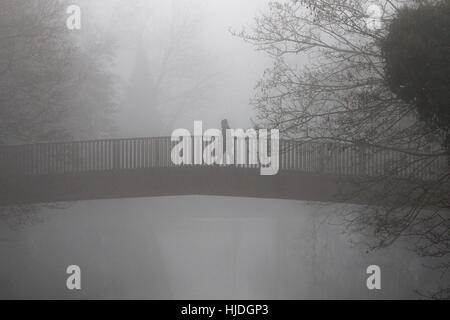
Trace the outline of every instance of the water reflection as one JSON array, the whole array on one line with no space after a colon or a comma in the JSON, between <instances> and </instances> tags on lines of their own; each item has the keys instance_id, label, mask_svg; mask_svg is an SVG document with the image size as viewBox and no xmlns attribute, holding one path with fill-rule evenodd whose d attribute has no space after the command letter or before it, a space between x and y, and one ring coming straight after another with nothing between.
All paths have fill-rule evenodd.
<instances>
[{"instance_id":1,"label":"water reflection","mask_svg":"<svg viewBox=\"0 0 450 320\"><path fill-rule=\"evenodd\" d=\"M421 266L422 262L401 243L389 249L368 254L363 246L352 246L341 227L328 223L336 218L333 207L296 201L198 196L78 202L72 205L69 209L42 213L45 222L17 231L10 231L2 224L0 280L2 298L83 298L222 299L233 298L256 299L349 298L415 298L414 289L432 286L431 272ZM65 268L70 264L78 264L82 270L82 289L79 293L65 289ZM371 264L380 265L383 271L382 290L377 293L366 289L366 267Z\"/></svg>"}]
</instances>

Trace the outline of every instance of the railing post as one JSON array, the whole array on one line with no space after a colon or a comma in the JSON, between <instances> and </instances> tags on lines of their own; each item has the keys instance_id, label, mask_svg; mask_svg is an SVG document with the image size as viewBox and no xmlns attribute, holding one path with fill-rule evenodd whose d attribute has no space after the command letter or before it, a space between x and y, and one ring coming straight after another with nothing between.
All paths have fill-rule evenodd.
<instances>
[{"instance_id":1,"label":"railing post","mask_svg":"<svg viewBox=\"0 0 450 320\"><path fill-rule=\"evenodd\" d=\"M76 172L77 172L79 168L78 167L79 159L78 150L77 145L78 147L78 143L74 142L71 143L72 147L72 170Z\"/></svg>"},{"instance_id":2,"label":"railing post","mask_svg":"<svg viewBox=\"0 0 450 320\"><path fill-rule=\"evenodd\" d=\"M319 172L323 174L324 172L325 174L325 157L326 151L325 153L326 144L324 143L319 145Z\"/></svg>"},{"instance_id":3,"label":"railing post","mask_svg":"<svg viewBox=\"0 0 450 320\"><path fill-rule=\"evenodd\" d=\"M360 176L364 176L366 173L366 169L365 171L366 165L366 149L365 147L362 143L358 145L358 166L359 172L358 172Z\"/></svg>"},{"instance_id":4,"label":"railing post","mask_svg":"<svg viewBox=\"0 0 450 320\"><path fill-rule=\"evenodd\" d=\"M155 138L154 141L155 142L154 145L155 151L154 149L155 157L155 167L159 167L160 166L159 153L159 147L160 143L159 138Z\"/></svg>"},{"instance_id":5,"label":"railing post","mask_svg":"<svg viewBox=\"0 0 450 320\"><path fill-rule=\"evenodd\" d=\"M112 166L113 170L119 170L120 168L120 140L114 140L113 143L113 162Z\"/></svg>"}]
</instances>

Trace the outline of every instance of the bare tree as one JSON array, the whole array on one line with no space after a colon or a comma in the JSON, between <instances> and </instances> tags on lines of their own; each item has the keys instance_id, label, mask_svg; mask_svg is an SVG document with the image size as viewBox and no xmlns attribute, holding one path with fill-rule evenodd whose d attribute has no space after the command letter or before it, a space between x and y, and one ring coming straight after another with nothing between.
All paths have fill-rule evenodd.
<instances>
[{"instance_id":1,"label":"bare tree","mask_svg":"<svg viewBox=\"0 0 450 320\"><path fill-rule=\"evenodd\" d=\"M114 83L108 67L113 47L110 42L93 37L90 32L80 36L66 28L66 10L68 3L62 0L35 1L31 0L5 0L0 3L0 145L74 139L85 139L108 135L112 127L109 116L114 109ZM19 206L12 208L0 208L0 218L12 218L12 225L22 225L25 220L29 222L39 206Z\"/></svg>"},{"instance_id":2,"label":"bare tree","mask_svg":"<svg viewBox=\"0 0 450 320\"><path fill-rule=\"evenodd\" d=\"M90 135L95 136L107 128L101 127L114 106L112 80L106 64L112 47L97 39L82 39L65 27L67 4L63 1L55 0L38 2L27 0L12 1L6 0L0 4L1 25L0 36L0 97L1 101L0 140L4 143L45 141Z\"/></svg>"},{"instance_id":3,"label":"bare tree","mask_svg":"<svg viewBox=\"0 0 450 320\"><path fill-rule=\"evenodd\" d=\"M166 135L170 133L175 123L189 113L194 108L205 106L208 99L207 94L215 74L208 67L210 61L198 38L201 19L191 12L187 4L179 1L148 1L140 2L127 9L127 4L120 1L115 5L120 6L121 11L117 10L120 20L128 22L117 27L116 36L122 38L121 42L129 46L129 50L135 52L134 63L131 67L131 75L121 103L122 121L133 124L133 134L146 135Z\"/></svg>"},{"instance_id":4,"label":"bare tree","mask_svg":"<svg viewBox=\"0 0 450 320\"><path fill-rule=\"evenodd\" d=\"M404 5L414 6L424 1L379 0L375 1L347 0L296 0L270 3L268 12L257 17L252 26L233 33L274 57L274 66L266 70L257 87L257 93L252 102L258 112L260 122L266 126L279 128L285 136L302 141L320 141L341 149L356 148L362 152L353 165L363 168L357 181L361 187L358 193L351 196L371 195L365 208L348 206L346 218L350 230L363 232L368 235L370 249L387 247L400 237L411 237L415 241L417 253L423 256L441 258L439 267L444 273L449 269L450 239L450 171L447 160L449 156L444 133L421 122L414 107L397 97L386 86L383 58L379 44L386 35L389 22L396 16L396 12ZM448 293L448 289L443 288L437 296Z\"/></svg>"}]
</instances>

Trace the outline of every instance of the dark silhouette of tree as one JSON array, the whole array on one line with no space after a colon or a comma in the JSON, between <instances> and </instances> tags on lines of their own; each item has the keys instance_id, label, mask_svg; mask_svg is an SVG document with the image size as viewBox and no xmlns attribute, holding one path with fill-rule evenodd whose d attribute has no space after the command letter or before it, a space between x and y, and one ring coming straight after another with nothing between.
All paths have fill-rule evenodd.
<instances>
[{"instance_id":1,"label":"dark silhouette of tree","mask_svg":"<svg viewBox=\"0 0 450 320\"><path fill-rule=\"evenodd\" d=\"M267 69L257 85L257 92L252 102L258 113L260 126L279 129L282 135L302 141L316 141L340 143L342 152L349 148L360 150L360 155L352 164L364 169L368 159L382 152L388 155L378 167L379 173L374 176L361 175L357 180L361 189L354 197L371 195L371 200L367 206L348 206L344 211L349 230L364 233L371 249L379 249L390 245L403 236L415 241L417 254L427 257L434 257L444 262L438 266L443 273L449 269L450 239L450 169L447 162L448 150L444 146L445 137L439 129L428 125L419 117L413 104L400 98L389 89L385 71L385 62L380 45L388 35L388 26L398 15L399 10L405 5L415 8L424 1L383 0L375 1L345 0L295 0L281 3L270 3L268 12L258 16L251 27L233 33L274 58L273 67ZM380 14L376 17L369 15L368 6L376 4ZM380 28L367 23L376 19Z\"/></svg>"},{"instance_id":2,"label":"dark silhouette of tree","mask_svg":"<svg viewBox=\"0 0 450 320\"><path fill-rule=\"evenodd\" d=\"M187 7L176 2L156 2L142 1L128 6L122 3L118 7L116 20L128 21L116 27L116 37L122 38L121 42L125 43L136 52L136 60L131 67L131 75L120 107L124 122L122 126L126 135L140 136L159 135L170 135L177 121L190 117L192 110L207 107L208 94L214 75L210 67L210 60L202 47L198 37L200 24L194 13ZM139 98L133 98L134 92L139 96L139 91L147 93ZM138 125L128 126L132 118L136 120ZM141 76L147 82L143 84L138 83ZM145 64L144 70L137 69Z\"/></svg>"},{"instance_id":3,"label":"dark silhouette of tree","mask_svg":"<svg viewBox=\"0 0 450 320\"><path fill-rule=\"evenodd\" d=\"M440 1L433 5L429 3L413 8L405 7L399 10L398 14L389 25L387 36L382 41L382 52L386 63L385 68L387 82L390 89L401 98L416 107L420 117L431 126L441 129L446 138L444 142L450 151L450 20L450 1Z\"/></svg>"},{"instance_id":4,"label":"dark silhouette of tree","mask_svg":"<svg viewBox=\"0 0 450 320\"><path fill-rule=\"evenodd\" d=\"M145 136L160 136L164 135L164 126L159 107L158 97L159 97L158 79L155 79L156 71L152 73L152 69L149 63L148 55L140 40L138 46L136 56L134 69L131 75L129 82L128 90L126 94L124 104L126 108L124 116L128 122L133 124L134 127L139 129L140 135Z\"/></svg>"}]
</instances>

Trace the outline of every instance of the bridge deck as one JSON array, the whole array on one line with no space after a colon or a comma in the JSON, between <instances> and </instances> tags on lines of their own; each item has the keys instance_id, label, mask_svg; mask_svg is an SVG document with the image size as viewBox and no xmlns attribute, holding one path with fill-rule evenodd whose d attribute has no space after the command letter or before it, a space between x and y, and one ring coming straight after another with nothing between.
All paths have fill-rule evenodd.
<instances>
[{"instance_id":1,"label":"bridge deck","mask_svg":"<svg viewBox=\"0 0 450 320\"><path fill-rule=\"evenodd\" d=\"M157 138L119 139L12 146L0 147L0 205L113 198L200 194L292 199L322 201L349 201L349 195L358 191L358 179L368 177L378 177L394 174L400 179L434 179L442 168L447 165L446 157L430 163L424 160L398 153L374 148L357 148L340 144L320 143L302 143L286 140L280 141L280 172L274 176L260 176L258 165L225 166L175 166L169 158L173 144L168 137ZM367 201L364 196L350 200L356 203ZM391 169L403 167L402 171Z\"/></svg>"}]
</instances>

